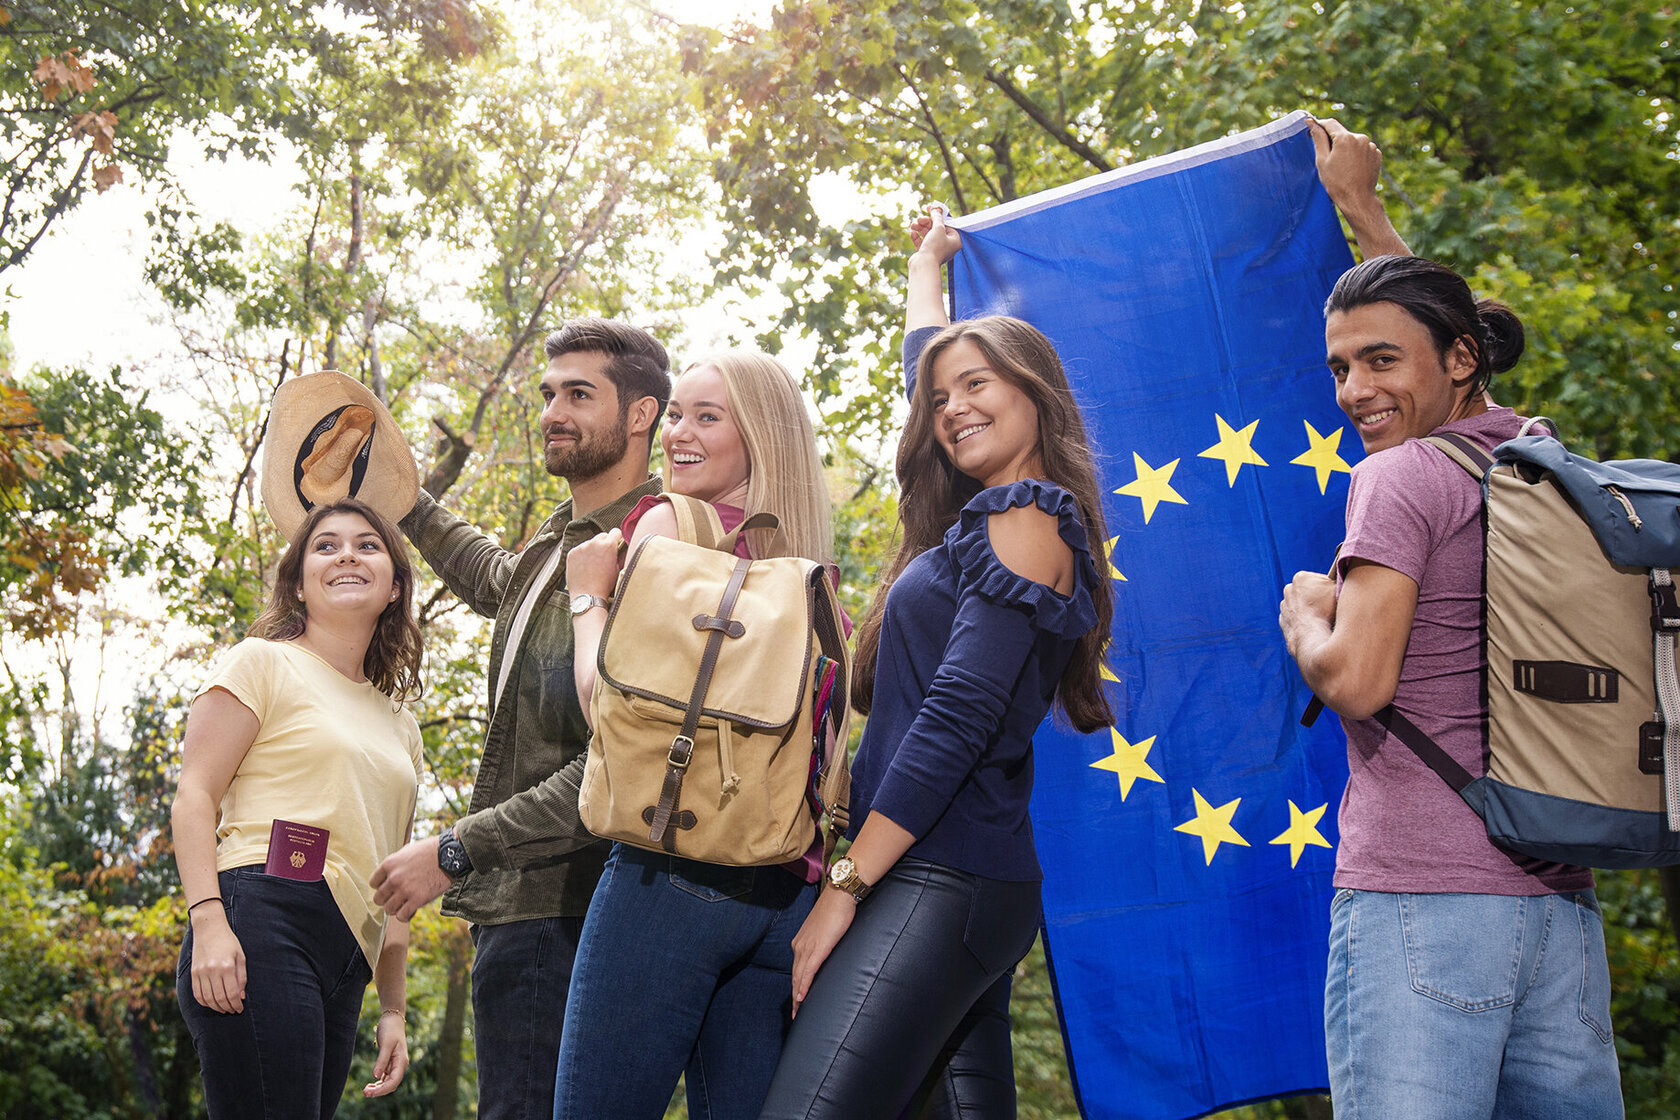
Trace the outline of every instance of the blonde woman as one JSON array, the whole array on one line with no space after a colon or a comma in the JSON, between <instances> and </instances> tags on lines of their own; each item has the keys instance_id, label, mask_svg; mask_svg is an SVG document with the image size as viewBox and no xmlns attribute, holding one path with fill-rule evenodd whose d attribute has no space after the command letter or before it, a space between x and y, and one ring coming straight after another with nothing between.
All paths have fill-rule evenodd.
<instances>
[{"instance_id":1,"label":"blonde woman","mask_svg":"<svg viewBox=\"0 0 1680 1120\"><path fill-rule=\"evenodd\" d=\"M656 1120L663 1115L679 1076L685 1073L689 1114L695 1120L751 1120L757 1115L777 1063L791 1011L792 938L811 909L820 872L820 841L804 857L790 865L752 868L719 866L614 844L585 921L573 974L557 1070L555 1117L582 1120ZM831 513L812 428L794 379L776 360L760 354L731 352L695 361L675 382L662 435L668 489L713 503L726 531L758 512L774 512L782 526L782 553L830 563ZM568 556L568 590L574 596L577 685L586 711L595 684L596 656L618 569L620 541L677 533L669 503L650 497L617 529L578 546ZM755 531L736 550L752 557L769 556L772 543Z\"/></svg>"}]
</instances>

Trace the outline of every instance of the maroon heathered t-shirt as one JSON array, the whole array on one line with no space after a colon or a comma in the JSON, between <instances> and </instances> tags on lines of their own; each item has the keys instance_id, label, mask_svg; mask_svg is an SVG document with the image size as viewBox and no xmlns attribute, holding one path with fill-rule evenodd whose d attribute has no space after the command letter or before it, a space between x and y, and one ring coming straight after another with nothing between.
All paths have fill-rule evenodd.
<instances>
[{"instance_id":1,"label":"maroon heathered t-shirt","mask_svg":"<svg viewBox=\"0 0 1680 1120\"><path fill-rule=\"evenodd\" d=\"M1346 511L1347 535L1338 559L1338 582L1352 559L1371 561L1405 574L1418 584L1420 597L1393 704L1475 776L1483 775L1480 624L1484 552L1479 486L1465 471L1434 446L1411 440L1372 455L1353 468ZM1591 888L1591 870L1534 860L1501 849L1488 839L1483 822L1437 774L1374 720L1343 721L1348 741L1350 777L1340 810L1335 886L1400 893L1469 893L1529 895ZM1442 426L1437 432L1459 432L1489 449L1517 435L1523 419L1506 407Z\"/></svg>"}]
</instances>

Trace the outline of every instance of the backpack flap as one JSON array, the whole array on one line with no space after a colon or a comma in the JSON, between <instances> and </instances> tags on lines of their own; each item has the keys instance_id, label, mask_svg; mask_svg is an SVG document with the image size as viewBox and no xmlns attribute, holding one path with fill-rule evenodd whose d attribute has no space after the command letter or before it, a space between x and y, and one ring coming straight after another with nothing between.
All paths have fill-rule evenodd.
<instances>
[{"instance_id":1,"label":"backpack flap","mask_svg":"<svg viewBox=\"0 0 1680 1120\"><path fill-rule=\"evenodd\" d=\"M1495 458L1528 473L1549 472L1569 496L1583 520L1589 523L1611 563L1628 567L1680 567L1680 464L1651 460L1628 460L1599 463L1570 453L1556 438L1531 434L1508 441L1495 448Z\"/></svg>"},{"instance_id":2,"label":"backpack flap","mask_svg":"<svg viewBox=\"0 0 1680 1120\"><path fill-rule=\"evenodd\" d=\"M680 712L687 708L695 683L695 673L712 630L695 626L692 620L709 618L718 608L719 589L727 584L738 559L734 555L655 535L644 540L627 564L603 634L598 664L601 677L621 692L666 704ZM784 557L774 562L752 562L732 615L741 627L726 637L702 707L704 715L766 730L787 726L802 708L811 662L809 577L823 578L819 564ZM805 633L804 649L791 657L786 635Z\"/></svg>"}]
</instances>

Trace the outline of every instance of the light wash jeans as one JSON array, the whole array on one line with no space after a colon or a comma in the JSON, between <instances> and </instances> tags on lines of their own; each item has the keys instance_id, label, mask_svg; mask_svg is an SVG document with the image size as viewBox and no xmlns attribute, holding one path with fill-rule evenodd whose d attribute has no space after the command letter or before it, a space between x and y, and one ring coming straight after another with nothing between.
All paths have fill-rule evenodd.
<instances>
[{"instance_id":1,"label":"light wash jeans","mask_svg":"<svg viewBox=\"0 0 1680 1120\"><path fill-rule=\"evenodd\" d=\"M1624 1114L1609 1015L1610 989L1601 915L1592 891L1520 897L1473 894L1400 894L1340 889L1333 899L1325 1009L1330 1080L1336 1120L1620 1120Z\"/></svg>"}]
</instances>

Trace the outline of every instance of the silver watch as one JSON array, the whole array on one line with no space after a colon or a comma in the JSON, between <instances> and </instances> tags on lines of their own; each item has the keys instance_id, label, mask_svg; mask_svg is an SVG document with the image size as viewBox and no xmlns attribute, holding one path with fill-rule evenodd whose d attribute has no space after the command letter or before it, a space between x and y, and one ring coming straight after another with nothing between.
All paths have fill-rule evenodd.
<instances>
[{"instance_id":1,"label":"silver watch","mask_svg":"<svg viewBox=\"0 0 1680 1120\"><path fill-rule=\"evenodd\" d=\"M588 593L580 593L572 596L570 602L570 611L573 616L581 615L598 606L604 609L610 609L612 603L611 599Z\"/></svg>"}]
</instances>

